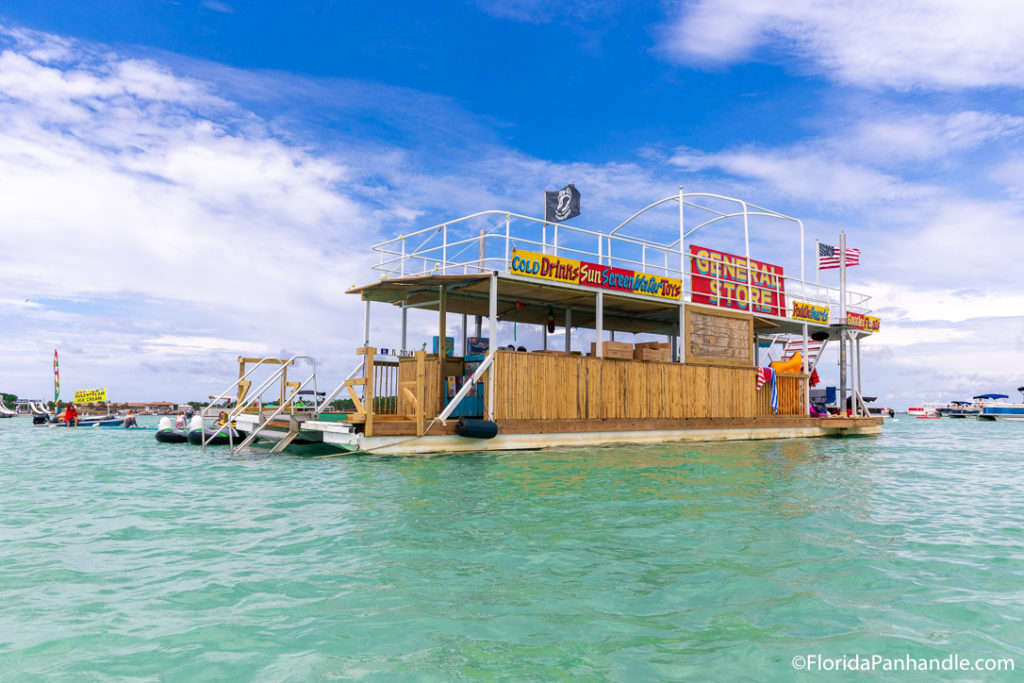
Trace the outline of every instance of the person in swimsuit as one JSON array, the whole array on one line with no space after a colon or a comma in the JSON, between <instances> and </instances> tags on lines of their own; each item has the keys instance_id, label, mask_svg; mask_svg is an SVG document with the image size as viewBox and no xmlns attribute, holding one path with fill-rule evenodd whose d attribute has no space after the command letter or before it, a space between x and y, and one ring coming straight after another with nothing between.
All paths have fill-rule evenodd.
<instances>
[{"instance_id":1,"label":"person in swimsuit","mask_svg":"<svg viewBox=\"0 0 1024 683\"><path fill-rule=\"evenodd\" d=\"M130 428L138 426L135 413L131 410L130 410L125 418L122 426L125 428Z\"/></svg>"}]
</instances>

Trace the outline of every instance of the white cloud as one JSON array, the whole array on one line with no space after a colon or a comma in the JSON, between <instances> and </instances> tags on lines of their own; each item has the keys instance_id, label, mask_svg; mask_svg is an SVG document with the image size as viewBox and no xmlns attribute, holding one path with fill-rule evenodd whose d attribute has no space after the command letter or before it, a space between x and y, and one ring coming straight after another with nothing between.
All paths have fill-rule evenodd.
<instances>
[{"instance_id":1,"label":"white cloud","mask_svg":"<svg viewBox=\"0 0 1024 683\"><path fill-rule=\"evenodd\" d=\"M980 111L966 110L944 115L927 113L906 115L893 114L860 120L848 133L838 133L831 137L830 146L838 152L881 163L932 160L979 148L987 143L1018 138L1024 130L1024 117Z\"/></svg>"},{"instance_id":2,"label":"white cloud","mask_svg":"<svg viewBox=\"0 0 1024 683\"><path fill-rule=\"evenodd\" d=\"M675 20L664 27L661 49L674 60L702 63L729 63L750 57L762 47L780 52L792 52L813 62L816 68L838 82L870 87L950 89L1005 86L1016 87L1024 83L1024 62L1020 59L1019 37L1024 31L1024 6L1002 0L979 0L968 4L958 0L909 0L897 3L881 3L870 0L700 0L684 4Z\"/></svg>"},{"instance_id":3,"label":"white cloud","mask_svg":"<svg viewBox=\"0 0 1024 683\"><path fill-rule=\"evenodd\" d=\"M812 151L799 146L792 149L761 150L755 149L740 149L711 153L696 152L692 150L679 150L668 162L691 172L716 169L733 176L768 184L777 191L796 198L846 204L863 204L899 198L917 198L933 194L933 189L907 182L899 176L884 172L822 152Z\"/></svg>"}]
</instances>

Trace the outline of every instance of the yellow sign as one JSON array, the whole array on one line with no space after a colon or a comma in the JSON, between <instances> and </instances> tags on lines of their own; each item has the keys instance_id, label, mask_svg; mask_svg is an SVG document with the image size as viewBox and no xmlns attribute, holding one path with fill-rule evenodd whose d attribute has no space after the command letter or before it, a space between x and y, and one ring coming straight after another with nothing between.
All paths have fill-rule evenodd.
<instances>
[{"instance_id":1,"label":"yellow sign","mask_svg":"<svg viewBox=\"0 0 1024 683\"><path fill-rule=\"evenodd\" d=\"M802 320L824 324L828 324L829 320L829 308L810 304L794 300L792 303L792 318Z\"/></svg>"},{"instance_id":2,"label":"yellow sign","mask_svg":"<svg viewBox=\"0 0 1024 683\"><path fill-rule=\"evenodd\" d=\"M84 390L76 391L74 402L78 404L98 402L103 402L107 401L107 391L105 387L100 389Z\"/></svg>"},{"instance_id":3,"label":"yellow sign","mask_svg":"<svg viewBox=\"0 0 1024 683\"><path fill-rule=\"evenodd\" d=\"M679 300L682 294L682 285L680 280L605 265L601 265L516 249L510 264L511 273L537 278L668 299Z\"/></svg>"},{"instance_id":4,"label":"yellow sign","mask_svg":"<svg viewBox=\"0 0 1024 683\"><path fill-rule=\"evenodd\" d=\"M876 317L868 316L852 312L847 312L847 325L852 328L859 329L871 332L878 332L880 329L880 319Z\"/></svg>"}]
</instances>

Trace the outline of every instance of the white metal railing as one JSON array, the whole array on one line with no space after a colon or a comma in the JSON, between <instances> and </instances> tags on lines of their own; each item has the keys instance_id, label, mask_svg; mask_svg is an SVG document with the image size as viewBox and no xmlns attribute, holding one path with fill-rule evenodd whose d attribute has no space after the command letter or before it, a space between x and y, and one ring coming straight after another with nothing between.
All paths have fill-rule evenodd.
<instances>
[{"instance_id":1,"label":"white metal railing","mask_svg":"<svg viewBox=\"0 0 1024 683\"><path fill-rule=\"evenodd\" d=\"M296 355L285 361L265 358L258 361L224 391L210 402L210 406L231 396L234 391L258 369L266 364L276 364L280 366L254 390L247 391L242 401L238 401L228 414L222 429L226 429L232 454L252 442L258 433L264 429L266 424L287 409L293 416L295 412L295 396L312 381L314 394L316 397L316 372L314 359L310 356ZM263 394L271 387L284 380L289 367L294 365L296 360L308 360L312 368L310 374L296 386L292 392L286 395L283 384L280 388L280 403L270 417L265 418L263 411ZM236 447L234 443L232 425L235 419L255 404L259 407L257 423L252 432ZM214 429L209 437L204 433L201 446L204 450L207 444L220 433L221 429ZM206 412L208 408L201 413L204 418L208 416Z\"/></svg>"},{"instance_id":2,"label":"white metal railing","mask_svg":"<svg viewBox=\"0 0 1024 683\"><path fill-rule=\"evenodd\" d=\"M339 383L335 389L331 391L317 407L314 412L318 414L326 410L329 405L335 398L345 387L346 383L357 375L361 371L364 366L364 360L360 360L348 375Z\"/></svg>"},{"instance_id":3,"label":"white metal railing","mask_svg":"<svg viewBox=\"0 0 1024 683\"><path fill-rule=\"evenodd\" d=\"M439 421L444 425L451 414L459 404L478 382L482 376L490 367L493 363L496 349L492 349L478 367L470 378L448 403L444 409L437 417L435 421Z\"/></svg>"},{"instance_id":4,"label":"white metal railing","mask_svg":"<svg viewBox=\"0 0 1024 683\"><path fill-rule=\"evenodd\" d=\"M628 224L649 209L667 202L680 201L680 196L669 197L647 207L609 233L544 220L511 212L495 210L483 211L425 228L375 245L379 260L373 267L384 278L439 274L510 272L512 254L515 249L591 262L681 280L684 300L693 301L693 275L687 266L692 256L679 248L683 239L720 221L742 218L745 223L752 217L779 218L799 224L797 220L741 201L716 195L681 195L683 205L707 211L710 218L680 232L680 238L669 244L619 232ZM829 308L831 323L839 323L840 290L786 274L783 279L787 309L791 300ZM868 314L870 296L846 290L846 309L855 313ZM742 210L720 211L688 201L694 197L709 198L742 204ZM734 265L744 276L738 284L748 296L757 292L770 293L770 289L749 281L745 265ZM789 310L779 310L767 314L789 317ZM751 264L750 273L756 272L756 266Z\"/></svg>"}]
</instances>

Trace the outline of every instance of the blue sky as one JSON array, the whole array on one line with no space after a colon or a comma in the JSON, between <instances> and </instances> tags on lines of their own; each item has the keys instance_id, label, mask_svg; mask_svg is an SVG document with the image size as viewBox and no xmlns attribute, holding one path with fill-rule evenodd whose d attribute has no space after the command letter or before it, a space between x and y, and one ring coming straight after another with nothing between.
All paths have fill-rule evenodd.
<instances>
[{"instance_id":1,"label":"blue sky","mask_svg":"<svg viewBox=\"0 0 1024 683\"><path fill-rule=\"evenodd\" d=\"M1024 11L1004 2L791 0L678 2L335 3L183 2L0 2L0 309L6 343L0 362L0 390L43 399L49 394L52 348L60 348L65 391L105 386L119 400L189 400L219 392L231 379L237 354L312 354L330 385L351 368L362 325L361 305L343 290L369 280L369 245L390 236L490 207L537 214L540 192L574 182L584 195L583 227L606 229L678 188L736 196L804 220L808 239L836 243L840 229L862 253L862 266L850 270L850 289L870 294L883 331L864 344L866 392L896 407L1024 386L1024 299L1019 292L1024 162L1022 102ZM397 315L375 315L372 342L389 347L397 342ZM428 339L434 320L413 320L412 338ZM837 371L822 361L827 382Z\"/></svg>"}]
</instances>

